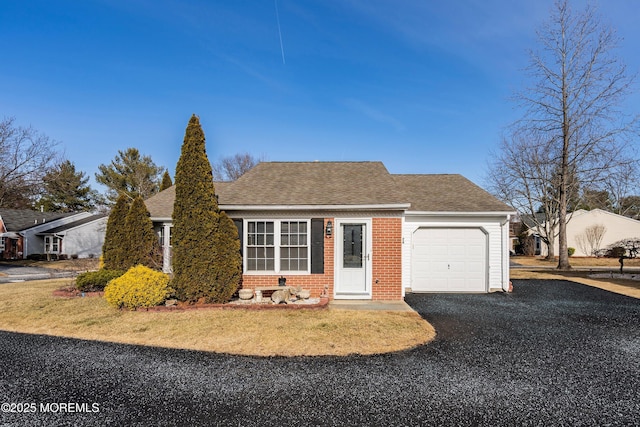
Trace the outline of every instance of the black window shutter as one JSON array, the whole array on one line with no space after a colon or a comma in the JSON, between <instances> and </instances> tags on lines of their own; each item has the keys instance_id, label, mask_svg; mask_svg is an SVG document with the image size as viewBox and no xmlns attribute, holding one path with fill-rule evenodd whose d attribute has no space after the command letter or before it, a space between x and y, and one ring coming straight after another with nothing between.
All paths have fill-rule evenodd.
<instances>
[{"instance_id":1,"label":"black window shutter","mask_svg":"<svg viewBox=\"0 0 640 427\"><path fill-rule=\"evenodd\" d=\"M311 274L324 274L324 218L318 218L316 219L311 219Z\"/></svg>"},{"instance_id":2,"label":"black window shutter","mask_svg":"<svg viewBox=\"0 0 640 427\"><path fill-rule=\"evenodd\" d=\"M238 230L238 233L240 241L240 251L242 255L243 247L243 220L241 219L233 219L233 221L235 225Z\"/></svg>"}]
</instances>

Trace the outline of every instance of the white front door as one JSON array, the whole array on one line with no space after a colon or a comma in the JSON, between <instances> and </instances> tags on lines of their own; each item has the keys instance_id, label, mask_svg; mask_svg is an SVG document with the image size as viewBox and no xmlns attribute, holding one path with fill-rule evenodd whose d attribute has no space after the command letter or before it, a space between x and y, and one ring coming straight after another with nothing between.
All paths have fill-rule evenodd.
<instances>
[{"instance_id":1,"label":"white front door","mask_svg":"<svg viewBox=\"0 0 640 427\"><path fill-rule=\"evenodd\" d=\"M350 221L346 220L336 220L336 255L335 259L336 271L335 298L367 299L371 297L371 287L370 283L371 265L370 243L371 239L371 221L363 220Z\"/></svg>"}]
</instances>

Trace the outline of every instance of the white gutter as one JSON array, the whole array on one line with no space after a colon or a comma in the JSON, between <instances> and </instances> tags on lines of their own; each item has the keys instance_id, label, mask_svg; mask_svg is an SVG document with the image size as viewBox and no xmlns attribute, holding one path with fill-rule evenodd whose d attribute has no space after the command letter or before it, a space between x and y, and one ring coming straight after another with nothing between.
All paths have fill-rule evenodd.
<instances>
[{"instance_id":1,"label":"white gutter","mask_svg":"<svg viewBox=\"0 0 640 427\"><path fill-rule=\"evenodd\" d=\"M509 217L517 212L513 211L481 211L477 212L461 211L407 211L406 214L409 215L437 216L505 216Z\"/></svg>"}]
</instances>

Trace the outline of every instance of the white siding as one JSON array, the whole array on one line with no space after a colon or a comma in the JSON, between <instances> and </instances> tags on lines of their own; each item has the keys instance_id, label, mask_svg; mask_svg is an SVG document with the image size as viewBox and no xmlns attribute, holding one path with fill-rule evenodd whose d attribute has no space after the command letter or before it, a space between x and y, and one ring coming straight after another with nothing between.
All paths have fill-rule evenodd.
<instances>
[{"instance_id":1,"label":"white siding","mask_svg":"<svg viewBox=\"0 0 640 427\"><path fill-rule=\"evenodd\" d=\"M62 248L62 253L69 256L77 254L79 258L97 257L101 256L106 230L107 216L100 219L66 231L63 239Z\"/></svg>"},{"instance_id":2,"label":"white siding","mask_svg":"<svg viewBox=\"0 0 640 427\"><path fill-rule=\"evenodd\" d=\"M487 274L489 291L504 290L508 289L508 242L506 236L508 237L508 219L507 215L500 217L477 217L464 216L456 217L450 214L443 216L411 215L407 213L404 220L403 227L402 265L403 289L411 288L412 280L411 276L412 264L411 258L412 250L412 241L415 231L422 227L437 227L456 228L460 227L473 228L482 228L487 235L488 242L487 251Z\"/></svg>"},{"instance_id":3,"label":"white siding","mask_svg":"<svg viewBox=\"0 0 640 427\"><path fill-rule=\"evenodd\" d=\"M52 221L46 222L44 220L36 225L21 232L24 236L23 243L23 256L25 259L32 254L40 254L44 253L44 237L36 235L36 233L43 232L67 224L74 222L92 215L88 212L80 213Z\"/></svg>"},{"instance_id":4,"label":"white siding","mask_svg":"<svg viewBox=\"0 0 640 427\"><path fill-rule=\"evenodd\" d=\"M567 224L567 246L575 248L575 252L573 256L590 256L592 255L583 251L578 241L580 235L584 234L585 230L590 226L602 224L606 229L599 249L605 248L611 244L626 238L640 238L640 221L613 213L598 209L589 211L581 210L574 212ZM554 246L556 257L559 253L559 243L557 237ZM541 255L547 255L547 247L543 244L541 250Z\"/></svg>"}]
</instances>

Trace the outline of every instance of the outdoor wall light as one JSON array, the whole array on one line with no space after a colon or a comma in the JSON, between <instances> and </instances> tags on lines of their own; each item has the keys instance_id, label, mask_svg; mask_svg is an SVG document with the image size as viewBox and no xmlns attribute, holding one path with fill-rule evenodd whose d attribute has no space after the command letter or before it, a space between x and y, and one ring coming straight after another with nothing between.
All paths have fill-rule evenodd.
<instances>
[{"instance_id":1,"label":"outdoor wall light","mask_svg":"<svg viewBox=\"0 0 640 427\"><path fill-rule=\"evenodd\" d=\"M326 225L326 236L329 237L332 235L332 231L333 225L331 221L328 221Z\"/></svg>"}]
</instances>

